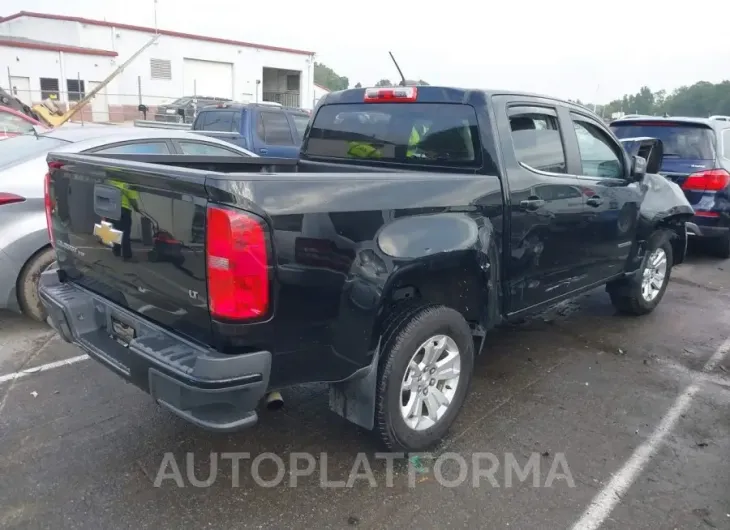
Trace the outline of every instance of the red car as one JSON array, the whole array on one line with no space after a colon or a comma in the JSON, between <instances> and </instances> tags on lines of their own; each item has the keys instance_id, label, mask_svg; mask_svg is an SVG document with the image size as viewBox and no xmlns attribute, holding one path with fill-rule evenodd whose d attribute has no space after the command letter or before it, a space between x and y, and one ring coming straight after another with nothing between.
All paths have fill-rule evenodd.
<instances>
[{"instance_id":1,"label":"red car","mask_svg":"<svg viewBox=\"0 0 730 530\"><path fill-rule=\"evenodd\" d=\"M20 112L8 107L0 106L0 140L2 140L22 134L33 133L33 126L37 126L46 129L42 123Z\"/></svg>"}]
</instances>

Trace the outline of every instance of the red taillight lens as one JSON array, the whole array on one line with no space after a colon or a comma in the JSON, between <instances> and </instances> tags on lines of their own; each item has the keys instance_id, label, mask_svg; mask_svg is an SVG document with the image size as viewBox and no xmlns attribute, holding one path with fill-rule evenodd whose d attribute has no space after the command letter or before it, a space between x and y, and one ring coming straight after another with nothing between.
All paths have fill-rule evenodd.
<instances>
[{"instance_id":1,"label":"red taillight lens","mask_svg":"<svg viewBox=\"0 0 730 530\"><path fill-rule=\"evenodd\" d=\"M23 202L26 201L24 197L14 194L10 193L0 192L0 206L8 204Z\"/></svg>"},{"instance_id":2,"label":"red taillight lens","mask_svg":"<svg viewBox=\"0 0 730 530\"><path fill-rule=\"evenodd\" d=\"M415 102L417 99L417 89L414 85L407 87L375 88L366 89L364 96L364 102L382 103L387 102L393 102L397 103L404 102Z\"/></svg>"},{"instance_id":3,"label":"red taillight lens","mask_svg":"<svg viewBox=\"0 0 730 530\"><path fill-rule=\"evenodd\" d=\"M265 315L269 308L269 271L267 243L264 221L253 214L236 210L210 206L207 211L206 245L207 249L207 279L210 313L215 317L226 319L252 319Z\"/></svg>"},{"instance_id":4,"label":"red taillight lens","mask_svg":"<svg viewBox=\"0 0 730 530\"><path fill-rule=\"evenodd\" d=\"M689 175L682 185L682 189L693 191L719 191L727 187L730 182L730 173L722 169L713 169L699 172Z\"/></svg>"}]
</instances>

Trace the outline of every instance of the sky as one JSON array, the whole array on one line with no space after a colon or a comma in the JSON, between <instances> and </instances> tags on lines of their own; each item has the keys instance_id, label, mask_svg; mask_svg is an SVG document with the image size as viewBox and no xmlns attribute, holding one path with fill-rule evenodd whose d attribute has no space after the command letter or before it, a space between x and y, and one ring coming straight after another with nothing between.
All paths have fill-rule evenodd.
<instances>
[{"instance_id":1,"label":"sky","mask_svg":"<svg viewBox=\"0 0 730 530\"><path fill-rule=\"evenodd\" d=\"M439 85L522 90L589 102L604 103L645 86L669 91L702 80L714 82L730 79L730 42L726 28L730 19L730 2L723 0L696 0L680 3L652 0L505 0L501 1L457 0L446 2L433 0L376 2L324 0L242 0L156 0L158 28L315 51L317 60L350 79L351 86L358 82L368 87L383 78L398 80L398 75L387 53L393 51L406 77ZM154 27L155 0L2 0L0 14L4 16L23 10L79 16Z\"/></svg>"}]
</instances>

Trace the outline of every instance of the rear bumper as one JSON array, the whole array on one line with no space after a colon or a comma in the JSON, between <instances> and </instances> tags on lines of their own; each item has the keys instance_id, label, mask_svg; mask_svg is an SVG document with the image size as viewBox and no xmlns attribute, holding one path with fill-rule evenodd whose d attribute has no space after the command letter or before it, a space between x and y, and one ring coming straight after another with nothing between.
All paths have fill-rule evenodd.
<instances>
[{"instance_id":1,"label":"rear bumper","mask_svg":"<svg viewBox=\"0 0 730 530\"><path fill-rule=\"evenodd\" d=\"M125 379L151 395L155 401L183 419L208 430L222 432L231 432L254 425L257 421L256 407L267 390L271 366L271 355L267 350L238 355L225 355L188 341L72 283L61 283L55 270L41 274L40 297L48 313L50 323L67 342L73 343Z\"/></svg>"},{"instance_id":2,"label":"rear bumper","mask_svg":"<svg viewBox=\"0 0 730 530\"><path fill-rule=\"evenodd\" d=\"M709 226L697 223L693 220L686 223L688 237L703 238L713 238L727 236L730 232L730 227L724 226Z\"/></svg>"}]
</instances>

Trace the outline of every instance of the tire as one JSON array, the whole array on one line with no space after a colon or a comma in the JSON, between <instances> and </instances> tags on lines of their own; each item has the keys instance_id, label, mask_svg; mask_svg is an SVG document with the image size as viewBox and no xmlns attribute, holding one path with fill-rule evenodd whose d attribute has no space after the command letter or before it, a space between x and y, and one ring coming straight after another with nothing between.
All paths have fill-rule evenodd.
<instances>
[{"instance_id":1,"label":"tire","mask_svg":"<svg viewBox=\"0 0 730 530\"><path fill-rule=\"evenodd\" d=\"M730 235L724 235L724 236L717 238L710 239L708 242L708 249L710 253L714 256L722 259L726 259L730 258Z\"/></svg>"},{"instance_id":2,"label":"tire","mask_svg":"<svg viewBox=\"0 0 730 530\"><path fill-rule=\"evenodd\" d=\"M383 445L390 451L410 452L421 451L433 446L443 439L456 418L466 397L472 376L474 359L474 346L471 331L463 316L455 310L442 306L411 307L396 315L391 322L398 322L391 325L386 332L383 350L379 365L376 400L375 429ZM424 398L431 407L420 406L419 413L438 408L430 419L422 417L419 425L408 425L401 411L403 400L407 395L406 404L411 403L422 394L416 394L415 389L418 383L410 372L414 391L404 393L401 388L406 376L411 359L415 356L417 361L426 353L422 346L435 337L440 337L439 344L447 348L434 358L445 360L447 355L454 357L454 351L458 352L459 372L450 379L445 373L438 381L438 374L423 374L427 377L420 384L426 392L430 391L429 397ZM451 397L447 406L434 407L439 396Z\"/></svg>"},{"instance_id":3,"label":"tire","mask_svg":"<svg viewBox=\"0 0 730 530\"><path fill-rule=\"evenodd\" d=\"M24 314L33 319L42 322L46 321L47 316L38 293L38 288L40 275L54 264L56 259L55 253L52 248L44 248L31 257L24 266L19 276L17 287L19 305Z\"/></svg>"},{"instance_id":4,"label":"tire","mask_svg":"<svg viewBox=\"0 0 730 530\"><path fill-rule=\"evenodd\" d=\"M643 261L640 268L635 277L610 286L608 290L613 304L621 313L636 315L644 315L649 313L657 307L664 295L670 278L673 261L672 247L667 231L658 231L653 233L649 240ZM645 275L650 274L650 259L657 256L661 257L663 251L665 262L664 274L657 292L654 288L651 296L646 296L643 283Z\"/></svg>"}]
</instances>

